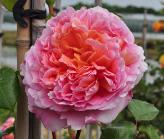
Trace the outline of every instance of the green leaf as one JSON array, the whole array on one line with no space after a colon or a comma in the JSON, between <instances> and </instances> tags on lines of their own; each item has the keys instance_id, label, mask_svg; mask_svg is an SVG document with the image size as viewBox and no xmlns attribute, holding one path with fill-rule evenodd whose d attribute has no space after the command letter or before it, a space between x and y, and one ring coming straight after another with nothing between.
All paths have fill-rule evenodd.
<instances>
[{"instance_id":1,"label":"green leaf","mask_svg":"<svg viewBox=\"0 0 164 139\"><path fill-rule=\"evenodd\" d=\"M2 138L3 133L0 129L0 139Z\"/></svg>"},{"instance_id":2,"label":"green leaf","mask_svg":"<svg viewBox=\"0 0 164 139\"><path fill-rule=\"evenodd\" d=\"M0 70L0 108L3 109L8 109L12 111L14 110L14 107L17 101L17 98L20 92L20 89L19 82L17 74L14 70L10 68L5 67L1 69Z\"/></svg>"},{"instance_id":3,"label":"green leaf","mask_svg":"<svg viewBox=\"0 0 164 139\"><path fill-rule=\"evenodd\" d=\"M11 127L7 129L6 128L6 132L5 130L4 132L0 130L0 139L3 139L1 138L5 135L9 135L9 134L14 132L15 128L13 125L12 127Z\"/></svg>"},{"instance_id":4,"label":"green leaf","mask_svg":"<svg viewBox=\"0 0 164 139\"><path fill-rule=\"evenodd\" d=\"M7 129L6 128L5 134L7 134L7 135L14 132L15 128L13 125L12 127L11 127Z\"/></svg>"},{"instance_id":5,"label":"green leaf","mask_svg":"<svg viewBox=\"0 0 164 139\"><path fill-rule=\"evenodd\" d=\"M151 125L149 126L141 126L140 125L139 130L141 133L145 133L149 138L150 139L160 139L160 137L158 133L158 130L154 127Z\"/></svg>"},{"instance_id":6,"label":"green leaf","mask_svg":"<svg viewBox=\"0 0 164 139\"><path fill-rule=\"evenodd\" d=\"M12 11L12 9L14 5L16 2L16 0L1 0L2 4L10 11Z\"/></svg>"},{"instance_id":7,"label":"green leaf","mask_svg":"<svg viewBox=\"0 0 164 139\"><path fill-rule=\"evenodd\" d=\"M144 101L133 99L129 105L128 107L130 111L133 115L137 121L147 121L152 120L156 117L159 112L159 110L153 105Z\"/></svg>"},{"instance_id":8,"label":"green leaf","mask_svg":"<svg viewBox=\"0 0 164 139\"><path fill-rule=\"evenodd\" d=\"M10 111L5 109L0 109L0 123L1 125L4 121L5 123L5 121L10 115Z\"/></svg>"},{"instance_id":9,"label":"green leaf","mask_svg":"<svg viewBox=\"0 0 164 139\"><path fill-rule=\"evenodd\" d=\"M46 2L48 5L49 6L53 6L55 2L55 0L46 0Z\"/></svg>"},{"instance_id":10,"label":"green leaf","mask_svg":"<svg viewBox=\"0 0 164 139\"><path fill-rule=\"evenodd\" d=\"M136 127L133 123L127 122L123 122L125 123L121 123L113 125L112 125L106 128L102 128L102 132L101 137L100 139L133 139L134 136L136 132Z\"/></svg>"}]
</instances>

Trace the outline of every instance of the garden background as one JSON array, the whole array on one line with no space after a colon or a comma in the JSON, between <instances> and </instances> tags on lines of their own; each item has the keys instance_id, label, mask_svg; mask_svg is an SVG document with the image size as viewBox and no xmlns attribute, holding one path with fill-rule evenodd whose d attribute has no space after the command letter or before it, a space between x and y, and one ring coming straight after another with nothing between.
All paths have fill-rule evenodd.
<instances>
[{"instance_id":1,"label":"garden background","mask_svg":"<svg viewBox=\"0 0 164 139\"><path fill-rule=\"evenodd\" d=\"M164 54L164 27L162 28L163 23L164 25L164 5L162 1L158 1L155 6L152 1L146 2L149 3L142 6L140 6L144 3L139 4L127 2L124 3L120 0L118 3L105 1L101 2L101 6L116 14L121 17L132 31L136 39L136 43L144 47L145 51L146 58L150 68L140 83L136 87L133 91L134 93L134 98L146 101L151 103L155 105L160 111L157 117L153 121L144 122L144 126L151 124L154 128L147 128L147 130L152 133L156 130L161 135L161 139L164 132L164 82L163 84L164 78L164 69L161 68L159 60L162 54ZM2 42L2 46L0 50L0 60L1 66L9 66L16 70L16 24L14 20L11 12L9 12L1 6L1 14L4 13L4 22L0 28L1 28L4 34ZM77 2L64 0L59 2L60 3L58 8L61 10L66 8L68 5L72 6L76 9L79 9L84 6L87 7L92 7L96 4L92 1L89 2L85 1L81 1ZM100 129L95 126L88 126L82 135L82 138L90 139L92 135L94 139L100 135ZM5 121L7 117L15 116L15 108L11 109L0 109L0 122L1 124ZM127 119L134 122L134 119L129 111L125 110L117 118L116 122L123 119ZM50 139L51 137L50 133L42 127L42 139ZM63 131L56 133L62 138L60 139L68 138L67 132ZM161 27L159 30L156 30L157 23L160 23Z\"/></svg>"}]
</instances>

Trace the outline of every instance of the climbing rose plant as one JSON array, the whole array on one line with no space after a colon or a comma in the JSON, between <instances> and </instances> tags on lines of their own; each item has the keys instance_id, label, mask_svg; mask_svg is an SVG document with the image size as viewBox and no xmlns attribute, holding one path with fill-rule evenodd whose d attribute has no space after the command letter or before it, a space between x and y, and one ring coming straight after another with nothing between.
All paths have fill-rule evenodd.
<instances>
[{"instance_id":1,"label":"climbing rose plant","mask_svg":"<svg viewBox=\"0 0 164 139\"><path fill-rule=\"evenodd\" d=\"M72 8L68 8L55 17L49 20L41 36L26 54L25 59L21 67L21 73L24 77L23 81L28 99L29 110L34 113L43 123L45 127L53 131L69 127L76 130L84 128L86 124L95 123L100 123L107 124L112 122L117 116L129 103L132 99L132 90L134 87L140 80L147 69L147 65L144 61L143 49L135 44L134 37L132 33L121 19L117 16L100 7L87 9L83 8L76 11Z\"/></svg>"}]
</instances>

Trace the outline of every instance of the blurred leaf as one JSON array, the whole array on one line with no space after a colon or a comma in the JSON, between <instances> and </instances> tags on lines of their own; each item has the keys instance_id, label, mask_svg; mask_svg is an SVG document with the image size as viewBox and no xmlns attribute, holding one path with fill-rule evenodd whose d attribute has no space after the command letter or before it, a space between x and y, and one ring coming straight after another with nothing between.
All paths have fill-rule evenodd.
<instances>
[{"instance_id":1,"label":"blurred leaf","mask_svg":"<svg viewBox=\"0 0 164 139\"><path fill-rule=\"evenodd\" d=\"M5 134L7 134L7 135L14 132L15 128L13 125L12 127L11 127L7 129L6 128Z\"/></svg>"},{"instance_id":2,"label":"blurred leaf","mask_svg":"<svg viewBox=\"0 0 164 139\"><path fill-rule=\"evenodd\" d=\"M53 6L55 2L55 0L46 0L46 1L49 6Z\"/></svg>"},{"instance_id":3,"label":"blurred leaf","mask_svg":"<svg viewBox=\"0 0 164 139\"><path fill-rule=\"evenodd\" d=\"M0 125L2 123L9 117L10 111L5 109L0 109Z\"/></svg>"},{"instance_id":4,"label":"blurred leaf","mask_svg":"<svg viewBox=\"0 0 164 139\"><path fill-rule=\"evenodd\" d=\"M112 125L106 128L102 128L102 132L101 137L100 139L110 139L108 138L115 139L133 139L134 136L136 132L136 127L133 123L127 122L123 122L125 123L121 123L113 125Z\"/></svg>"},{"instance_id":5,"label":"blurred leaf","mask_svg":"<svg viewBox=\"0 0 164 139\"><path fill-rule=\"evenodd\" d=\"M16 0L1 0L3 5L10 11L12 11L12 9L14 5L16 2Z\"/></svg>"},{"instance_id":6,"label":"blurred leaf","mask_svg":"<svg viewBox=\"0 0 164 139\"><path fill-rule=\"evenodd\" d=\"M8 109L13 111L14 109L15 103L16 105L18 94L19 96L20 89L19 82L17 74L14 70L10 68L5 67L1 69L0 70L0 108L4 109Z\"/></svg>"},{"instance_id":7,"label":"blurred leaf","mask_svg":"<svg viewBox=\"0 0 164 139\"><path fill-rule=\"evenodd\" d=\"M154 127L151 125L149 126L141 126L140 125L139 130L141 133L145 133L149 138L150 139L160 139L160 137L158 133L158 130Z\"/></svg>"},{"instance_id":8,"label":"blurred leaf","mask_svg":"<svg viewBox=\"0 0 164 139\"><path fill-rule=\"evenodd\" d=\"M133 99L131 103L130 103L128 107L131 112L137 121L143 121L141 120L145 121L143 120L147 121L152 120L156 117L159 112L159 110L151 104L144 101Z\"/></svg>"},{"instance_id":9,"label":"blurred leaf","mask_svg":"<svg viewBox=\"0 0 164 139\"><path fill-rule=\"evenodd\" d=\"M124 116L125 110L124 110L120 113L119 114L113 122L112 120L112 124L116 124L124 120Z\"/></svg>"},{"instance_id":10,"label":"blurred leaf","mask_svg":"<svg viewBox=\"0 0 164 139\"><path fill-rule=\"evenodd\" d=\"M0 130L0 139L2 139L3 132Z\"/></svg>"},{"instance_id":11,"label":"blurred leaf","mask_svg":"<svg viewBox=\"0 0 164 139\"><path fill-rule=\"evenodd\" d=\"M6 132L5 130L4 132L0 130L0 139L3 139L1 138L5 135L7 135L14 132L15 128L13 125L12 127L11 127L7 129L6 128Z\"/></svg>"}]
</instances>

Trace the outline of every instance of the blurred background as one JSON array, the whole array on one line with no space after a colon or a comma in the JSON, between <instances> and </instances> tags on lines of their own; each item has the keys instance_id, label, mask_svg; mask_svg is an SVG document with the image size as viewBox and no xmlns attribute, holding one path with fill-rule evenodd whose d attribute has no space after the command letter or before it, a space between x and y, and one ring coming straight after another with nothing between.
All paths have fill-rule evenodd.
<instances>
[{"instance_id":1,"label":"blurred background","mask_svg":"<svg viewBox=\"0 0 164 139\"><path fill-rule=\"evenodd\" d=\"M149 64L149 69L144 78L140 83L134 90L134 97L138 99L145 100L156 105L160 109L160 113L157 118L153 121L151 121L151 124L156 127L161 135L161 139L163 139L162 134L164 134L164 82L163 84L164 78L164 19L164 0L58 0L58 9L62 10L69 6L73 6L75 9L79 9L84 6L85 7L93 7L97 4L116 14L121 17L133 33L136 39L136 43L144 48L145 50L146 59ZM6 65L12 67L16 69L16 29L17 29L15 21L14 21L12 13L8 11L0 5L0 65ZM85 132L88 132L86 136L87 139L98 138L100 133L98 128L94 126L88 126ZM132 120L130 114L124 111L119 118L122 118ZM43 130L43 138L50 139L50 132ZM65 131L57 133L63 139L67 139L68 138ZM3 118L0 118L0 124L3 120ZM83 133L82 137L83 139L85 135Z\"/></svg>"}]
</instances>

